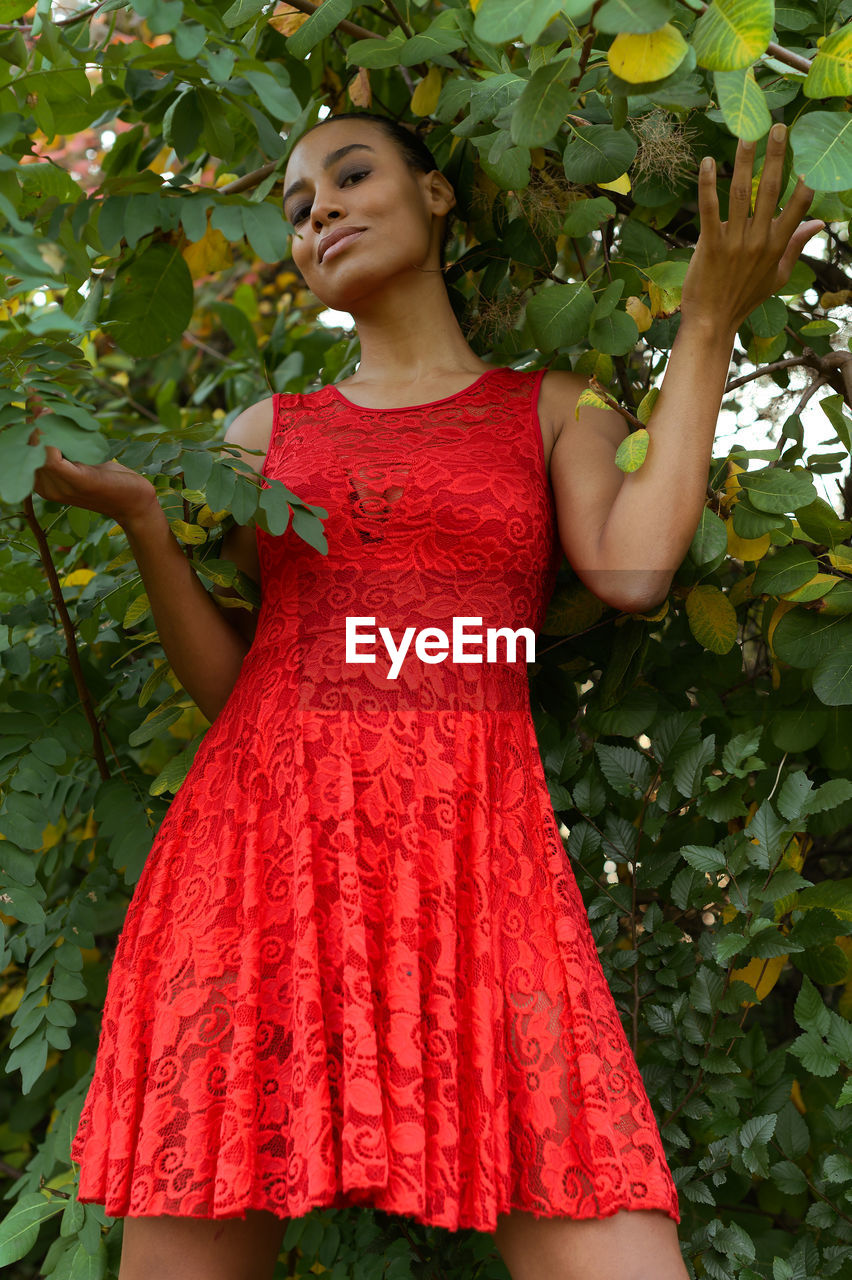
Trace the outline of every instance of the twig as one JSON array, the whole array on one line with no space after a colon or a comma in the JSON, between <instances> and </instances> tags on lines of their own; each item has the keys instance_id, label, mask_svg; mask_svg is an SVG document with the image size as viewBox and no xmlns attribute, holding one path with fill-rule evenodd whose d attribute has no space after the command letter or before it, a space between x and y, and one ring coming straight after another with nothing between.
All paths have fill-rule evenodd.
<instances>
[{"instance_id":1,"label":"twig","mask_svg":"<svg viewBox=\"0 0 852 1280\"><path fill-rule=\"evenodd\" d=\"M816 367L814 360L801 357L790 357L770 363L757 369L753 372L736 379L726 385L724 392L725 396L735 389L761 376L786 368L796 366Z\"/></svg>"},{"instance_id":2,"label":"twig","mask_svg":"<svg viewBox=\"0 0 852 1280\"><path fill-rule=\"evenodd\" d=\"M50 19L54 26L65 27L95 16L107 1L99 0L99 3L92 8L74 14L66 18L57 20ZM33 24L10 23L12 24L0 24L0 30L8 30L22 32L32 31Z\"/></svg>"},{"instance_id":3,"label":"twig","mask_svg":"<svg viewBox=\"0 0 852 1280\"><path fill-rule=\"evenodd\" d=\"M69 663L82 707L92 733L94 754L101 778L105 780L111 776L107 765L99 728L81 666L74 629L64 598L45 534L34 512L32 496L28 495L23 501L24 514L36 540L42 562L50 587L54 603L61 620L65 636Z\"/></svg>"},{"instance_id":4,"label":"twig","mask_svg":"<svg viewBox=\"0 0 852 1280\"><path fill-rule=\"evenodd\" d=\"M360 39L365 38L382 38L376 33L345 19L337 23L336 30L343 31ZM319 8L318 4L311 3L310 0L287 0L288 5L310 16Z\"/></svg>"},{"instance_id":5,"label":"twig","mask_svg":"<svg viewBox=\"0 0 852 1280\"><path fill-rule=\"evenodd\" d=\"M413 33L400 14L396 7L391 0L383 0L386 6L393 16L400 28L408 39L412 37Z\"/></svg>"}]
</instances>

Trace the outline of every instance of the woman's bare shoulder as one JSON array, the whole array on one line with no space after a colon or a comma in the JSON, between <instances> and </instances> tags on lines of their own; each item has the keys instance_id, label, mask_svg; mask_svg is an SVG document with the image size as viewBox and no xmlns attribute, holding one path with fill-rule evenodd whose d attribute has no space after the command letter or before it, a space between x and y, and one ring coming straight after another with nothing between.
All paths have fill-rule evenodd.
<instances>
[{"instance_id":1,"label":"woman's bare shoulder","mask_svg":"<svg viewBox=\"0 0 852 1280\"><path fill-rule=\"evenodd\" d=\"M268 450L274 423L274 396L269 396L241 411L228 427L223 440L238 449L240 455L259 475Z\"/></svg>"}]
</instances>

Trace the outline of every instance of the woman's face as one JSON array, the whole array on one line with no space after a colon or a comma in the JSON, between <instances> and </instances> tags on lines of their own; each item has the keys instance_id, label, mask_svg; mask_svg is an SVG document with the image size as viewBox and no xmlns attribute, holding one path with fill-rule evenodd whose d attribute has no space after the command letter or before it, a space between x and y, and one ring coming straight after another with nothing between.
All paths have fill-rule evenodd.
<instances>
[{"instance_id":1,"label":"woman's face","mask_svg":"<svg viewBox=\"0 0 852 1280\"><path fill-rule=\"evenodd\" d=\"M351 312L358 299L372 294L392 277L418 267L438 269L442 213L446 214L455 202L450 183L436 170L429 174L411 171L397 146L379 125L353 120L330 121L297 142L289 158L284 177L283 213L293 226L292 257L311 291L329 307ZM336 248L322 243L334 230L359 230L343 238Z\"/></svg>"}]
</instances>

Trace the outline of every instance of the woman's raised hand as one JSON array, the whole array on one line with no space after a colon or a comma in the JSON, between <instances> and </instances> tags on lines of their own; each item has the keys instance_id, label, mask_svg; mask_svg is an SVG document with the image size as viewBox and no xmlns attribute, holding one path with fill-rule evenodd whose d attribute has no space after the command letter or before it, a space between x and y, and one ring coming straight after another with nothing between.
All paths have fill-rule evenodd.
<instances>
[{"instance_id":1,"label":"woman's raised hand","mask_svg":"<svg viewBox=\"0 0 852 1280\"><path fill-rule=\"evenodd\" d=\"M33 491L46 500L83 508L110 518L122 526L142 520L160 508L155 487L147 478L113 460L93 465L66 460L58 447L46 445L46 459L42 466L36 469ZM40 433L36 426L28 441L31 445L39 443Z\"/></svg>"},{"instance_id":2,"label":"woman's raised hand","mask_svg":"<svg viewBox=\"0 0 852 1280\"><path fill-rule=\"evenodd\" d=\"M826 225L819 218L802 222L815 193L800 178L783 210L776 216L787 137L785 125L774 125L769 134L764 165L754 205L754 213L750 217L754 144L739 141L730 188L728 221L720 221L714 160L704 161L699 171L698 190L700 234L683 286L681 304L682 317L701 318L733 336L740 323L765 299L785 285L806 242Z\"/></svg>"}]
</instances>

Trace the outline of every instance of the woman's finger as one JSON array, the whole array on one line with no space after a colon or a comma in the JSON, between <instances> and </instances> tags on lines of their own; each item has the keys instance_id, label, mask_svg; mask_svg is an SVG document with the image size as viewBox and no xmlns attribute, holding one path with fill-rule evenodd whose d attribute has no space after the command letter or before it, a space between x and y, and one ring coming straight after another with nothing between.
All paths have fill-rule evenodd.
<instances>
[{"instance_id":1,"label":"woman's finger","mask_svg":"<svg viewBox=\"0 0 852 1280\"><path fill-rule=\"evenodd\" d=\"M813 200L814 190L808 187L799 175L797 185L774 223L774 227L780 239L789 239L806 214Z\"/></svg>"},{"instance_id":2,"label":"woman's finger","mask_svg":"<svg viewBox=\"0 0 852 1280\"><path fill-rule=\"evenodd\" d=\"M787 140L787 132L783 124L772 125L767 142L765 158L756 196L753 219L753 228L765 235L776 212L782 185L782 173Z\"/></svg>"},{"instance_id":3,"label":"woman's finger","mask_svg":"<svg viewBox=\"0 0 852 1280\"><path fill-rule=\"evenodd\" d=\"M778 270L778 285L781 286L787 282L804 247L811 237L823 229L826 224L820 220L809 220L795 231L779 261Z\"/></svg>"},{"instance_id":4,"label":"woman's finger","mask_svg":"<svg viewBox=\"0 0 852 1280\"><path fill-rule=\"evenodd\" d=\"M750 212L754 150L754 144L739 140L729 192L729 201L727 225L735 234L742 235Z\"/></svg>"},{"instance_id":5,"label":"woman's finger","mask_svg":"<svg viewBox=\"0 0 852 1280\"><path fill-rule=\"evenodd\" d=\"M714 239L718 236L720 224L715 162L712 157L705 157L702 161L699 171L698 180L698 203L700 222L700 234L709 239Z\"/></svg>"}]
</instances>

